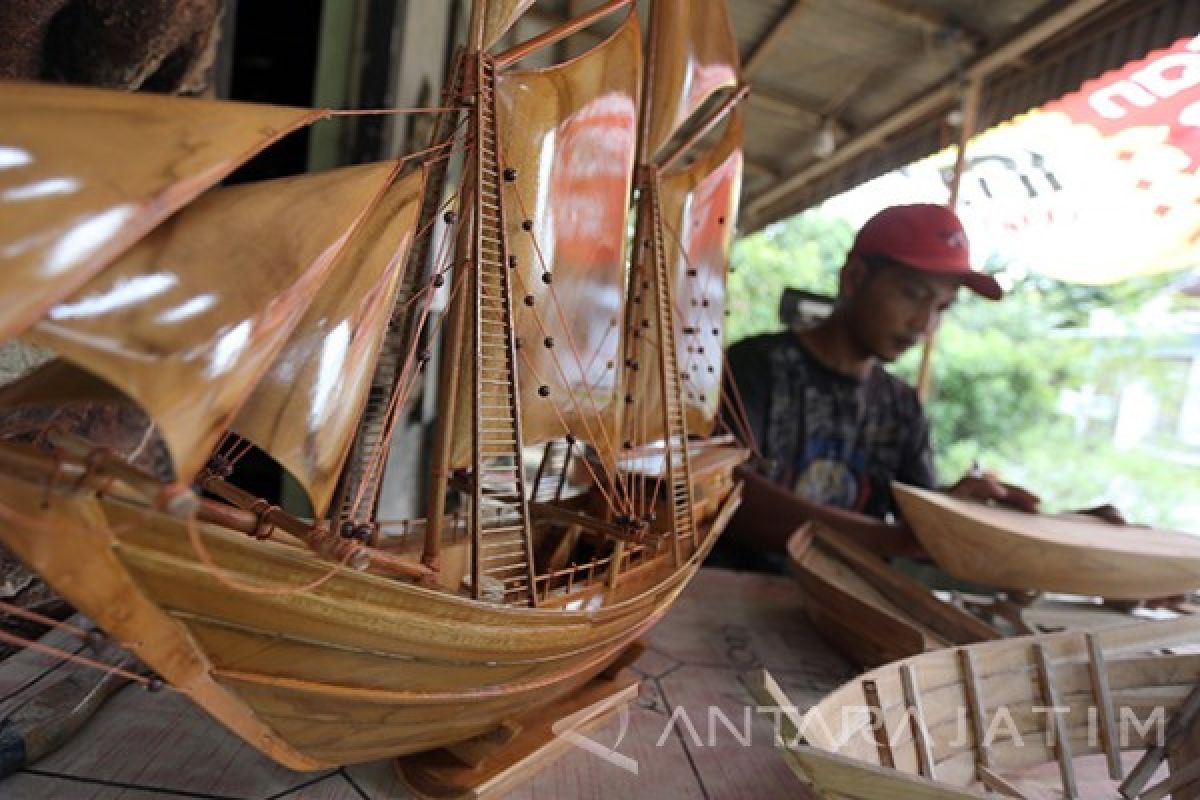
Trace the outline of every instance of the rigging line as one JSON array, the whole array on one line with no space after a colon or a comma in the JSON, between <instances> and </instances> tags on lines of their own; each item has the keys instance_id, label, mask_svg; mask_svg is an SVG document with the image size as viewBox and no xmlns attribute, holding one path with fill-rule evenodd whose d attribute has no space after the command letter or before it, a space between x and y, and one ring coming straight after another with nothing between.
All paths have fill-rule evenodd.
<instances>
[{"instance_id":1,"label":"rigging line","mask_svg":"<svg viewBox=\"0 0 1200 800\"><path fill-rule=\"evenodd\" d=\"M604 418L594 395L594 387L587 381L587 372L582 372L580 377L584 395L589 403L601 436L592 440L607 445L610 452L616 453L615 438L604 422ZM558 300L553 284L549 286L551 299L559 316L562 329L566 336L576 368L583 369L583 358L576 345L561 305ZM580 408L577 393L570 392L572 403L584 424L589 438L594 436L590 422L584 410ZM552 358L565 385L570 385L561 359L555 354ZM534 308L531 313L545 337L549 335L545 321ZM530 291L519 271L516 275L516 280L520 282L527 295ZM540 249L535 241L535 251Z\"/></svg>"},{"instance_id":2,"label":"rigging line","mask_svg":"<svg viewBox=\"0 0 1200 800\"><path fill-rule=\"evenodd\" d=\"M602 482L593 469L588 458L584 454L579 460L583 463L592 478L594 484L601 493L609 510L618 512L623 510L614 503L612 498L605 490ZM519 353L526 363L527 367L534 377L541 385L542 381L527 354L522 349ZM552 404L553 410L565 430L570 432L570 428L567 424L561 412L556 405Z\"/></svg>"},{"instance_id":3,"label":"rigging line","mask_svg":"<svg viewBox=\"0 0 1200 800\"><path fill-rule=\"evenodd\" d=\"M348 116L377 115L406 114L440 113L449 112L460 112L469 110L468 106L448 106L446 107L401 107L366 109L324 109L331 117Z\"/></svg>"},{"instance_id":4,"label":"rigging line","mask_svg":"<svg viewBox=\"0 0 1200 800\"><path fill-rule=\"evenodd\" d=\"M416 353L421 341L420 335L426 325L434 299L433 293L427 293L417 328L417 332L413 337L401 368L401 374L394 383L384 417L386 421L380 438L366 458L365 476L372 482L381 476L385 467L389 443L394 434L398 409L406 406L416 384ZM355 519L363 518L362 506L368 481L362 481L352 504ZM430 336L436 336L447 319L445 315L439 317ZM464 284L460 284L451 291L450 303L453 303Z\"/></svg>"},{"instance_id":5,"label":"rigging line","mask_svg":"<svg viewBox=\"0 0 1200 800\"><path fill-rule=\"evenodd\" d=\"M682 239L677 230L671 226L664 223L663 226L671 236L685 265L685 270L690 271L695 270L689 254L683 244ZM692 326L697 333L690 334L696 341L700 341L703 334L702 332L705 326L712 326L712 311L705 312L701 310L700 314L705 325L697 326ZM706 296L709 288L716 277L712 272L706 272L706 282L701 291L702 296ZM694 364L699 364L696 356L701 355L697 352L688 354L688 370ZM681 315L686 314L686 310L675 304L676 313ZM706 357L704 366L714 366Z\"/></svg>"},{"instance_id":6,"label":"rigging line","mask_svg":"<svg viewBox=\"0 0 1200 800\"><path fill-rule=\"evenodd\" d=\"M587 415L580 406L576 393L569 390L570 383L560 359L556 355L552 355L551 360L568 392L571 403L582 424L586 435L592 442L605 442L613 453L611 437L605 435L603 439L595 436ZM621 500L621 504L614 506L610 501L610 506L620 510L632 512L628 497L622 497L620 481L610 471L601 458L602 473L612 489L614 496ZM530 312L545 338L550 338L544 321L534 308ZM565 421L556 403L550 403L567 433L571 433L571 428ZM599 412L593 402L594 412L602 434L608 434ZM528 288L518 271L515 278L527 295ZM531 371L540 385L544 385L543 380L530 365ZM530 362L528 355L522 352L526 362ZM583 383L586 391L587 384L586 379Z\"/></svg>"},{"instance_id":7,"label":"rigging line","mask_svg":"<svg viewBox=\"0 0 1200 800\"><path fill-rule=\"evenodd\" d=\"M122 668L119 664L110 664L33 640L28 639L0 630L0 642L22 647L72 663L118 676L140 684L145 687L150 687L152 680L146 677ZM164 682L163 687L176 691L180 690ZM119 663L128 663L128 656Z\"/></svg>"},{"instance_id":8,"label":"rigging line","mask_svg":"<svg viewBox=\"0 0 1200 800\"><path fill-rule=\"evenodd\" d=\"M368 486L382 476L386 461L387 448L395 429L397 409L405 406L416 384L415 356L434 301L437 278L442 276L454 266L449 251L452 243L457 241L462 232L465 221L464 215L458 214L451 229L439 244L438 251L434 254L432 274L423 289L406 303L405 309L420 296L424 298L420 319L415 330L399 376L393 384L385 417L385 425L381 436L365 459L364 478L359 487L351 506L354 520L364 517L361 506ZM442 209L461 198L468 171L464 170L459 180L456 192L437 208L430 223L435 220ZM431 338L436 337L446 319L446 314L438 318L436 330L431 332ZM451 291L448 308L452 306L463 283ZM439 270L438 265L446 265Z\"/></svg>"},{"instance_id":9,"label":"rigging line","mask_svg":"<svg viewBox=\"0 0 1200 800\"><path fill-rule=\"evenodd\" d=\"M763 455L757 443L754 429L750 422L749 416L742 397L729 365L727 356L723 352L723 358L725 367L723 371L730 379L722 382L722 390L730 397L734 404L735 417L744 428L746 436L744 443L748 445L759 459L763 459Z\"/></svg>"},{"instance_id":10,"label":"rigging line","mask_svg":"<svg viewBox=\"0 0 1200 800\"><path fill-rule=\"evenodd\" d=\"M365 480L361 481L351 505L354 519L364 519L364 513L361 507L366 495L367 487L383 474L389 445L394 433L398 409L406 406L416 384L415 356L421 341L420 337L429 315L434 299L433 293L427 293L420 314L417 332L413 337L401 368L400 375L393 385L384 417L386 421L380 438L372 447L365 460L367 465L364 474ZM445 320L445 316L438 318L437 327L430 335L436 336ZM461 284L452 291L450 300L451 304L461 289Z\"/></svg>"},{"instance_id":11,"label":"rigging line","mask_svg":"<svg viewBox=\"0 0 1200 800\"><path fill-rule=\"evenodd\" d=\"M25 619L49 627L63 630L83 640L87 640L87 632L77 626L65 621L61 621L21 607L0 599L0 610L7 614Z\"/></svg>"},{"instance_id":12,"label":"rigging line","mask_svg":"<svg viewBox=\"0 0 1200 800\"><path fill-rule=\"evenodd\" d=\"M563 330L578 367L583 367L583 359L572 334L554 285L550 283L549 288L551 298L559 317ZM585 371L582 375L585 390L584 394L593 407L592 411L595 416L601 432L604 436L603 442L613 454L618 452L615 446L614 439L604 423L596 400L587 381L587 375ZM529 234L537 261L544 273L549 273L547 262L536 236L530 230ZM521 193L514 188L512 193L515 197L523 218L531 219ZM503 164L503 147L501 138L498 134L496 138L497 157ZM535 310L534 315L543 331L543 336L548 335ZM516 270L517 280L524 282L520 275L520 270ZM572 393L572 401L575 401L574 393ZM586 419L582 414L581 418Z\"/></svg>"}]
</instances>

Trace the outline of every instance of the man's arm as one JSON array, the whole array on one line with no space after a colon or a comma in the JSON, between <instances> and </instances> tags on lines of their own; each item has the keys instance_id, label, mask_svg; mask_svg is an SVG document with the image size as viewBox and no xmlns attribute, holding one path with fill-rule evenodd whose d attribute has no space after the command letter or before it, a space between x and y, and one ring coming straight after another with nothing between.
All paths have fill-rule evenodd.
<instances>
[{"instance_id":1,"label":"man's arm","mask_svg":"<svg viewBox=\"0 0 1200 800\"><path fill-rule=\"evenodd\" d=\"M745 481L742 505L725 535L747 548L760 552L785 553L788 539L801 524L810 521L821 522L833 528L847 539L883 557L923 555L923 551L907 526L889 524L869 516L812 502L775 484L748 468L738 470L738 477Z\"/></svg>"}]
</instances>

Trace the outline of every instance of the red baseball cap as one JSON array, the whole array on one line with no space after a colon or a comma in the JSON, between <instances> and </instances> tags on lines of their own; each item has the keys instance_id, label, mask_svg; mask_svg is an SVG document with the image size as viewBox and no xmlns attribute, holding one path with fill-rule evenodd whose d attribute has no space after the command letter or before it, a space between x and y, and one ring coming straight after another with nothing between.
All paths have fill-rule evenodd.
<instances>
[{"instance_id":1,"label":"red baseball cap","mask_svg":"<svg viewBox=\"0 0 1200 800\"><path fill-rule=\"evenodd\" d=\"M976 293L991 300L999 300L1003 295L1003 289L992 276L974 270L970 263L969 244L961 222L953 211L944 206L923 203L888 207L879 212L865 223L857 235L850 254L866 258L884 257L915 269L945 275L960 276L963 284Z\"/></svg>"}]
</instances>

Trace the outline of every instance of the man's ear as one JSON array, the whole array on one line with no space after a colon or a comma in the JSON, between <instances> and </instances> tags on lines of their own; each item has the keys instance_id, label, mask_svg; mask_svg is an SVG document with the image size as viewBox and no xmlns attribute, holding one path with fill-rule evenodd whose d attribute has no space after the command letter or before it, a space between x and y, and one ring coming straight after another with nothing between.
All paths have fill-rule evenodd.
<instances>
[{"instance_id":1,"label":"man's ear","mask_svg":"<svg viewBox=\"0 0 1200 800\"><path fill-rule=\"evenodd\" d=\"M839 275L839 298L849 298L854 296L866 282L868 275L869 268L865 261L858 255L851 254L847 258Z\"/></svg>"}]
</instances>

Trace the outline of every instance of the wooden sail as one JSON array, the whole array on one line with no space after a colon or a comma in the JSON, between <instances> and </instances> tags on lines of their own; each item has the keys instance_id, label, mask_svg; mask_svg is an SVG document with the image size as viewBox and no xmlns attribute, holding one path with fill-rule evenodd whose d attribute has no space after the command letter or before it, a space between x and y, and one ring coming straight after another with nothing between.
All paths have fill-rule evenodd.
<instances>
[{"instance_id":1,"label":"wooden sail","mask_svg":"<svg viewBox=\"0 0 1200 800\"><path fill-rule=\"evenodd\" d=\"M534 2L534 0L486 0L484 5L483 18L482 49L488 50L499 41Z\"/></svg>"},{"instance_id":2,"label":"wooden sail","mask_svg":"<svg viewBox=\"0 0 1200 800\"><path fill-rule=\"evenodd\" d=\"M628 206L634 158L641 77L641 35L636 15L631 15L611 37L581 57L548 69L504 72L497 79L498 138L502 163L512 177L504 192L516 333L520 343L517 354L524 443L538 443L571 433L588 442L611 464L617 436L616 362L620 351ZM459 398L453 464L464 467L470 461L470 412L477 399L464 392ZM469 374L471 349L466 348L461 366Z\"/></svg>"},{"instance_id":3,"label":"wooden sail","mask_svg":"<svg viewBox=\"0 0 1200 800\"><path fill-rule=\"evenodd\" d=\"M65 298L156 225L279 137L322 116L323 111L218 102L47 85L0 82L0 228L0 342L33 324L51 305Z\"/></svg>"},{"instance_id":4,"label":"wooden sail","mask_svg":"<svg viewBox=\"0 0 1200 800\"><path fill-rule=\"evenodd\" d=\"M1052 515L1032 514L964 501L939 493L896 484L894 491L899 507L925 549L944 570L959 578L1004 588L1052 591L1128 599L1143 599L1187 592L1200 586L1200 536L1161 529L1115 525L1087 515Z\"/></svg>"},{"instance_id":5,"label":"wooden sail","mask_svg":"<svg viewBox=\"0 0 1200 800\"><path fill-rule=\"evenodd\" d=\"M659 152L709 98L722 89L731 89L737 85L739 66L738 46L724 0L659 0L653 4L651 29L654 45L647 96L647 126L641 152L643 161L653 160Z\"/></svg>"},{"instance_id":6,"label":"wooden sail","mask_svg":"<svg viewBox=\"0 0 1200 800\"><path fill-rule=\"evenodd\" d=\"M325 515L370 388L375 362L396 301L402 269L414 235L418 202L423 184L423 172L414 172L391 186L348 245L333 276L323 286L270 369L264 374L231 426L283 464L308 492L316 517Z\"/></svg>"},{"instance_id":7,"label":"wooden sail","mask_svg":"<svg viewBox=\"0 0 1200 800\"><path fill-rule=\"evenodd\" d=\"M1165 796L1164 792L1142 795L1143 785L1132 788L1133 772L1129 768L1142 750L1158 750L1158 758L1178 749L1200 711L1200 618L1194 617L1111 628L1088 634L1075 633L1018 638L919 655L873 670L830 694L799 719L786 737L788 759L820 798L860 800L894 797L955 800L990 796L989 790L1011 797L1075 797L1090 800L1121 796ZM761 675L750 683L759 703L791 705Z\"/></svg>"},{"instance_id":8,"label":"wooden sail","mask_svg":"<svg viewBox=\"0 0 1200 800\"><path fill-rule=\"evenodd\" d=\"M734 234L743 163L741 114L735 109L720 140L689 165L661 175L659 191L663 230L664 258L669 271L670 291L673 300L676 358L680 372L688 433L706 436L712 432L720 403L726 274ZM629 394L650 398L661 392L659 372L652 369L640 369L627 376ZM664 436L661 420L651 414L647 419L628 426L634 443L656 441ZM648 340L642 352L652 352L656 345Z\"/></svg>"},{"instance_id":9,"label":"wooden sail","mask_svg":"<svg viewBox=\"0 0 1200 800\"><path fill-rule=\"evenodd\" d=\"M328 276L350 235L393 174L394 164L381 164L219 190L206 195L150 235L110 267L52 309L24 336L93 372L132 397L158 423L180 478L188 479L200 469L237 410L274 359Z\"/></svg>"}]
</instances>

